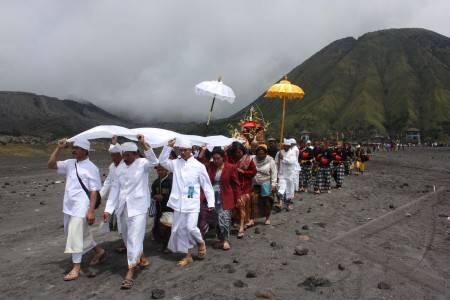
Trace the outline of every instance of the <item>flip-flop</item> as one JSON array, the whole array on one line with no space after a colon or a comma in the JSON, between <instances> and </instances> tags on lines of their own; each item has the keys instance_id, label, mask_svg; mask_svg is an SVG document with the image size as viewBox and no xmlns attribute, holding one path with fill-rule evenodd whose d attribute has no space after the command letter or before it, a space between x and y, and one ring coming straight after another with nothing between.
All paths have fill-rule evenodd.
<instances>
[{"instance_id":1,"label":"flip-flop","mask_svg":"<svg viewBox=\"0 0 450 300\"><path fill-rule=\"evenodd\" d=\"M237 237L238 239L242 239L244 236L244 231L239 231Z\"/></svg>"},{"instance_id":2,"label":"flip-flop","mask_svg":"<svg viewBox=\"0 0 450 300\"><path fill-rule=\"evenodd\" d=\"M225 246L225 242L222 247L222 250L227 251L231 249L231 247L228 242L228 246Z\"/></svg>"},{"instance_id":3,"label":"flip-flop","mask_svg":"<svg viewBox=\"0 0 450 300\"><path fill-rule=\"evenodd\" d=\"M127 290L132 288L134 282L133 279L124 279L121 284L121 289Z\"/></svg>"},{"instance_id":4,"label":"flip-flop","mask_svg":"<svg viewBox=\"0 0 450 300\"><path fill-rule=\"evenodd\" d=\"M81 272L78 272L74 270L71 270L70 272L65 275L63 279L65 280L63 281L72 281L78 279L78 276L79 278Z\"/></svg>"},{"instance_id":5,"label":"flip-flop","mask_svg":"<svg viewBox=\"0 0 450 300\"><path fill-rule=\"evenodd\" d=\"M192 257L187 258L186 256L185 258L184 258L177 263L177 266L181 267L185 267L191 263L193 262L193 261Z\"/></svg>"},{"instance_id":6,"label":"flip-flop","mask_svg":"<svg viewBox=\"0 0 450 300\"><path fill-rule=\"evenodd\" d=\"M95 254L91 261L90 260L89 266L95 266L101 263L105 260L107 254L106 250L103 250L103 253L100 255Z\"/></svg>"}]
</instances>

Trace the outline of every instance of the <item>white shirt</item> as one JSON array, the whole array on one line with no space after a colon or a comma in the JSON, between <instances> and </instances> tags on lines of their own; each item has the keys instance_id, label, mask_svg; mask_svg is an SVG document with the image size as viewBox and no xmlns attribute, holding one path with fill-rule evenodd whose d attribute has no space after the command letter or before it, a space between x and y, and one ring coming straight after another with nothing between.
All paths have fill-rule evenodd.
<instances>
[{"instance_id":1,"label":"white shirt","mask_svg":"<svg viewBox=\"0 0 450 300\"><path fill-rule=\"evenodd\" d=\"M300 153L299 148L298 149L297 145L295 145L291 147L291 149L295 154L297 158L296 169L298 171L300 171L301 168L300 165L299 161L298 161Z\"/></svg>"},{"instance_id":2,"label":"white shirt","mask_svg":"<svg viewBox=\"0 0 450 300\"><path fill-rule=\"evenodd\" d=\"M117 168L117 166L113 163L111 163L109 167L108 175L107 176L100 191L101 198L103 199L108 196L108 195L110 191L114 176L115 176L115 172Z\"/></svg>"},{"instance_id":3,"label":"white shirt","mask_svg":"<svg viewBox=\"0 0 450 300\"><path fill-rule=\"evenodd\" d=\"M111 214L115 211L117 215L120 215L126 206L128 217L131 217L146 213L150 205L149 176L149 172L158 164L158 160L152 149L145 152L146 158L137 158L132 164L128 165L123 161L117 166L111 185L111 190L106 204L105 211Z\"/></svg>"},{"instance_id":4,"label":"white shirt","mask_svg":"<svg viewBox=\"0 0 450 300\"><path fill-rule=\"evenodd\" d=\"M88 158L82 161L77 161L75 158L57 162L57 173L66 176L66 180L63 204L63 213L73 216L85 218L90 204L90 199L82 187L77 177L75 163L77 163L78 174L87 189L91 192L100 190L101 186L101 180L99 170Z\"/></svg>"},{"instance_id":5,"label":"white shirt","mask_svg":"<svg viewBox=\"0 0 450 300\"><path fill-rule=\"evenodd\" d=\"M208 205L210 208L214 207L214 193L206 167L192 156L186 160L180 158L170 161L169 156L172 150L172 147L165 146L163 149L159 159L162 166L173 173L173 179L172 188L168 203L168 206L179 212L200 212L200 187L202 188L206 197Z\"/></svg>"},{"instance_id":6,"label":"white shirt","mask_svg":"<svg viewBox=\"0 0 450 300\"><path fill-rule=\"evenodd\" d=\"M278 177L281 178L291 178L296 170L296 165L298 162L295 152L290 149L287 152L284 150L279 151L275 157L275 161L278 165L279 163L278 170L279 170ZM279 161L279 156L280 152L283 154L283 158Z\"/></svg>"}]
</instances>

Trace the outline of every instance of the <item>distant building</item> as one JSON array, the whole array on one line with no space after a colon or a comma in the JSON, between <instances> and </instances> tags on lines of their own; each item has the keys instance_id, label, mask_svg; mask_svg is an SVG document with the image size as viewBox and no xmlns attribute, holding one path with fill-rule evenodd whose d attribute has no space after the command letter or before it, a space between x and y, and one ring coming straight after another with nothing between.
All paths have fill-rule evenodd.
<instances>
[{"instance_id":1,"label":"distant building","mask_svg":"<svg viewBox=\"0 0 450 300\"><path fill-rule=\"evenodd\" d=\"M406 132L406 142L408 143L417 144L421 144L421 139L420 130L416 128L408 128Z\"/></svg>"},{"instance_id":2,"label":"distant building","mask_svg":"<svg viewBox=\"0 0 450 300\"><path fill-rule=\"evenodd\" d=\"M311 140L311 132L307 131L308 130L304 130L300 132L300 140L304 142L309 141L307 140Z\"/></svg>"}]
</instances>

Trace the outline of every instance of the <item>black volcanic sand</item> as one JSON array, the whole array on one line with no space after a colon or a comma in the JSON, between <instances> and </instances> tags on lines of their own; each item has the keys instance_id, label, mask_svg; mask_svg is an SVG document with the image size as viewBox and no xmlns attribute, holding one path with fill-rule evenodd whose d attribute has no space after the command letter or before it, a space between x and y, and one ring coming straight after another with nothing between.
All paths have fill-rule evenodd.
<instances>
[{"instance_id":1,"label":"black volcanic sand","mask_svg":"<svg viewBox=\"0 0 450 300\"><path fill-rule=\"evenodd\" d=\"M84 275L74 282L64 282L61 277L71 266L70 255L63 254L65 242L62 225L62 195L65 183L54 183L65 179L46 169L47 157L24 158L0 156L0 298L15 299L120 299L127 296L136 299L149 299L164 290L164 299L417 299L450 299L450 257L449 222L446 216L450 215L450 149L416 149L395 153L377 153L369 163L367 173L363 176L346 177L343 189L319 196L301 194L302 201L296 200L294 211L274 214L271 226L258 224L256 228L249 229L244 240L231 239L232 251L225 252L208 247L207 259L195 262L183 270L175 266L178 256L162 254L148 233L145 243L145 253L152 261L150 268L139 273L132 291L123 291L119 289L126 265L126 256L113 251L120 244L117 232L95 238L109 251L105 264L91 270L84 264ZM107 154L93 153L92 158L101 168L102 174L107 171L108 159Z\"/></svg>"}]
</instances>

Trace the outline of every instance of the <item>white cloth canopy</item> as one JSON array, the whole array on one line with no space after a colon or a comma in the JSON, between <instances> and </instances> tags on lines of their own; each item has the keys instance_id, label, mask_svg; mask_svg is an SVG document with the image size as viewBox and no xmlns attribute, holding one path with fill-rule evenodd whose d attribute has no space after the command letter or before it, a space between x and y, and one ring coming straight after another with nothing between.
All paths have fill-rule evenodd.
<instances>
[{"instance_id":1,"label":"white cloth canopy","mask_svg":"<svg viewBox=\"0 0 450 300\"><path fill-rule=\"evenodd\" d=\"M68 141L72 142L77 139L84 139L89 140L106 138L109 139L115 136L121 136L131 140L137 141L137 135L140 134L144 135L145 141L155 148L161 147L167 144L168 141L174 138L179 138L188 141L194 145L201 146L206 145L210 151L216 146L223 147L229 145L237 139L235 139L220 135L206 137L194 135L187 135L164 129L156 128L139 128L129 129L124 127L112 125L100 125L83 132L69 139Z\"/></svg>"},{"instance_id":2,"label":"white cloth canopy","mask_svg":"<svg viewBox=\"0 0 450 300\"><path fill-rule=\"evenodd\" d=\"M229 87L224 84L220 81L204 81L200 83L195 86L195 93L198 95L208 96L215 97L218 99L226 101L233 104L236 97L234 91Z\"/></svg>"}]
</instances>

